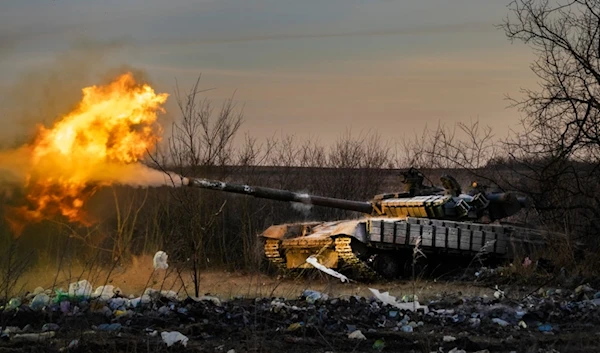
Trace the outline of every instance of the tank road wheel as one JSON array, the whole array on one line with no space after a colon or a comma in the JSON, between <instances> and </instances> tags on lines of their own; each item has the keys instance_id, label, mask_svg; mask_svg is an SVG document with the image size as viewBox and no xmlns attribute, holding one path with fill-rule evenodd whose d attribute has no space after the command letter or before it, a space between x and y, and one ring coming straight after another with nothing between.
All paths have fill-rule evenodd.
<instances>
[{"instance_id":1,"label":"tank road wheel","mask_svg":"<svg viewBox=\"0 0 600 353\"><path fill-rule=\"evenodd\" d=\"M397 255L393 256L392 254L376 254L373 264L374 269L383 277L389 280L396 279L403 274L404 262L401 257Z\"/></svg>"},{"instance_id":2,"label":"tank road wheel","mask_svg":"<svg viewBox=\"0 0 600 353\"><path fill-rule=\"evenodd\" d=\"M280 252L280 240L276 239L265 238L263 247L264 255L270 265L274 267L278 271L285 275L288 272L286 267L285 260L282 256Z\"/></svg>"},{"instance_id":3,"label":"tank road wheel","mask_svg":"<svg viewBox=\"0 0 600 353\"><path fill-rule=\"evenodd\" d=\"M361 248L352 237L345 236L339 236L335 238L335 249L342 263L340 270L345 273L350 272L351 276L355 276L355 280L361 279L366 280L375 280L380 279L379 274L370 266L364 262L358 257L351 244L354 242L355 247L359 249ZM362 255L358 249L359 256Z\"/></svg>"}]
</instances>

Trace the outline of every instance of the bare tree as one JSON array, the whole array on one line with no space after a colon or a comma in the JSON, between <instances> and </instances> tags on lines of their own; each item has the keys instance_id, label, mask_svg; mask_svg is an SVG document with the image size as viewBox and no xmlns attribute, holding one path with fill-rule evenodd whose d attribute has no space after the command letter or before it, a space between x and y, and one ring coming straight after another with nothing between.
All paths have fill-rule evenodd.
<instances>
[{"instance_id":1,"label":"bare tree","mask_svg":"<svg viewBox=\"0 0 600 353\"><path fill-rule=\"evenodd\" d=\"M523 89L525 98L520 100L512 100L525 114L524 125L527 129L518 142L533 152L540 152L559 157L567 156L574 158L599 158L598 149L600 145L600 104L598 100L600 92L600 0L573 0L552 4L546 0L519 0L512 2L510 8L514 18L509 16L502 27L511 41L519 40L531 46L538 57L530 67L540 81L540 90Z\"/></svg>"},{"instance_id":2,"label":"bare tree","mask_svg":"<svg viewBox=\"0 0 600 353\"><path fill-rule=\"evenodd\" d=\"M511 3L509 16L501 26L511 41L521 41L532 48L537 57L530 67L539 80L538 90L522 89L523 98L510 100L524 115L522 122L523 130L514 134L506 143L509 158L514 164L512 170L517 172L512 181L531 196L545 221L552 222L556 226L560 224L579 235L596 234L600 228L600 124L600 0L575 0L552 2L545 0L516 0Z\"/></svg>"},{"instance_id":3,"label":"bare tree","mask_svg":"<svg viewBox=\"0 0 600 353\"><path fill-rule=\"evenodd\" d=\"M214 172L222 173L218 177L222 178L228 164L232 163L235 158L234 138L242 123L242 113L236 109L233 99L226 99L219 111L215 112L209 99L201 99L199 87L200 77L184 96L177 88L176 97L181 113L180 118L173 125L172 132L168 142L168 152L152 160L162 170L174 170L183 176L192 176L215 177ZM218 222L226 202L222 196L216 196L205 190L198 190L192 193L180 188L171 189L172 201L175 207L168 211L168 228L170 249L176 261L190 261L195 294L199 295L199 272L202 265L210 261L210 254L226 254L229 246L225 237L221 236L223 223ZM255 158L251 153L243 158Z\"/></svg>"}]
</instances>

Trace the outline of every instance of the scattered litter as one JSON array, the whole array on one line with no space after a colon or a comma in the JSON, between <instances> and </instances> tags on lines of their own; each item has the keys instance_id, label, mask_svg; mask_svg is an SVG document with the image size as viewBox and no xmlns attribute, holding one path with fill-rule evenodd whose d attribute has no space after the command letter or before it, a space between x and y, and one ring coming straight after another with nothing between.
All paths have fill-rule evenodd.
<instances>
[{"instance_id":1,"label":"scattered litter","mask_svg":"<svg viewBox=\"0 0 600 353\"><path fill-rule=\"evenodd\" d=\"M165 251L159 251L154 255L153 262L154 269L162 269L166 270L169 266L167 262L168 256Z\"/></svg>"},{"instance_id":2,"label":"scattered litter","mask_svg":"<svg viewBox=\"0 0 600 353\"><path fill-rule=\"evenodd\" d=\"M389 295L389 292L382 293L376 289L368 288L375 296L379 300L384 303L395 307L401 310L407 310L414 311L418 310L422 308L424 309L424 313L427 314L429 310L427 306L420 305L419 301L415 301L411 303L401 303L396 301L396 297Z\"/></svg>"},{"instance_id":3,"label":"scattered litter","mask_svg":"<svg viewBox=\"0 0 600 353\"><path fill-rule=\"evenodd\" d=\"M323 293L313 290L306 290L301 294L307 299L305 300L309 303L314 303L319 300L327 300L328 298L329 297L325 294L321 294Z\"/></svg>"},{"instance_id":4,"label":"scattered litter","mask_svg":"<svg viewBox=\"0 0 600 353\"><path fill-rule=\"evenodd\" d=\"M187 347L187 343L189 339L184 335L177 331L172 331L170 332L161 332L161 337L163 340L167 345L169 347L178 342L182 342L180 343L185 347Z\"/></svg>"},{"instance_id":5,"label":"scattered litter","mask_svg":"<svg viewBox=\"0 0 600 353\"><path fill-rule=\"evenodd\" d=\"M299 322L295 322L297 323L293 323L288 326L287 331L295 331L303 326L303 323Z\"/></svg>"},{"instance_id":6,"label":"scattered litter","mask_svg":"<svg viewBox=\"0 0 600 353\"><path fill-rule=\"evenodd\" d=\"M21 299L19 298L11 298L7 306L6 307L7 310L14 310L20 307L21 305Z\"/></svg>"},{"instance_id":7,"label":"scattered litter","mask_svg":"<svg viewBox=\"0 0 600 353\"><path fill-rule=\"evenodd\" d=\"M309 256L305 261L321 271L328 274L341 280L341 282L349 282L349 279L345 276L319 263L317 258L313 256Z\"/></svg>"},{"instance_id":8,"label":"scattered litter","mask_svg":"<svg viewBox=\"0 0 600 353\"><path fill-rule=\"evenodd\" d=\"M194 297L189 297L193 300L197 302L204 301L209 301L213 303L215 305L219 306L221 305L221 301L219 298L212 296L208 296L204 295L206 296Z\"/></svg>"},{"instance_id":9,"label":"scattered litter","mask_svg":"<svg viewBox=\"0 0 600 353\"><path fill-rule=\"evenodd\" d=\"M355 339L366 340L366 338L364 335L360 330L357 330L352 332L348 335L349 340L350 339Z\"/></svg>"},{"instance_id":10,"label":"scattered litter","mask_svg":"<svg viewBox=\"0 0 600 353\"><path fill-rule=\"evenodd\" d=\"M69 313L71 308L71 303L68 301L61 301L60 304L60 311L65 314Z\"/></svg>"},{"instance_id":11,"label":"scattered litter","mask_svg":"<svg viewBox=\"0 0 600 353\"><path fill-rule=\"evenodd\" d=\"M50 297L46 294L45 294L42 289L42 292L35 295L30 304L31 309L35 311L37 311L41 310L45 307L50 303Z\"/></svg>"},{"instance_id":12,"label":"scattered litter","mask_svg":"<svg viewBox=\"0 0 600 353\"><path fill-rule=\"evenodd\" d=\"M96 298L98 298L102 300L107 300L113 297L114 295L114 286L110 285L102 285L104 286L99 286L94 292L92 296Z\"/></svg>"},{"instance_id":13,"label":"scattered litter","mask_svg":"<svg viewBox=\"0 0 600 353\"><path fill-rule=\"evenodd\" d=\"M29 333L17 334L10 340L18 342L20 341L35 342L43 341L48 339L54 337L56 333L53 331L49 331L51 332L33 333Z\"/></svg>"},{"instance_id":14,"label":"scattered litter","mask_svg":"<svg viewBox=\"0 0 600 353\"><path fill-rule=\"evenodd\" d=\"M77 282L69 284L69 288L68 292L69 296L73 297L77 297L86 298L90 296L92 292L92 285L86 280L82 280Z\"/></svg>"},{"instance_id":15,"label":"scattered litter","mask_svg":"<svg viewBox=\"0 0 600 353\"><path fill-rule=\"evenodd\" d=\"M381 351L385 346L385 341L383 339L379 339L375 341L372 347L374 349Z\"/></svg>"},{"instance_id":16,"label":"scattered litter","mask_svg":"<svg viewBox=\"0 0 600 353\"><path fill-rule=\"evenodd\" d=\"M504 291L500 290L496 284L495 289L494 296L496 299L500 299L505 297L505 295Z\"/></svg>"},{"instance_id":17,"label":"scattered litter","mask_svg":"<svg viewBox=\"0 0 600 353\"><path fill-rule=\"evenodd\" d=\"M414 332L412 331L414 330L412 326L408 325L403 325L401 328L402 331L408 333Z\"/></svg>"},{"instance_id":18,"label":"scattered litter","mask_svg":"<svg viewBox=\"0 0 600 353\"><path fill-rule=\"evenodd\" d=\"M409 302L418 301L418 296L416 295L404 295L401 301L405 303Z\"/></svg>"},{"instance_id":19,"label":"scattered litter","mask_svg":"<svg viewBox=\"0 0 600 353\"><path fill-rule=\"evenodd\" d=\"M393 296L389 293L370 288L371 296L348 295L332 298L323 292L310 289L303 290L302 295L294 299L233 297L224 299L209 295L194 297L183 297L184 292L147 288L141 297L125 296L112 285L99 286L93 293L88 281L71 282L68 291L39 288L23 296L12 298L3 310L15 310L7 315L6 327L0 334L0 340L30 342L48 340L66 332L74 325L81 324L82 337L86 335L108 333L117 336L136 333L153 341L160 338L169 346L188 343L189 339L182 332L192 338L207 339L232 330L257 327L287 337L295 342L309 342L308 335L302 334L303 328L316 329L323 334L341 334L357 343L367 340L369 345L379 337L396 331L407 338L415 331L444 342L443 352L447 352L453 346L457 346L451 352L462 352L463 342L473 330L484 334L500 330L503 344L515 345L519 339L534 333L548 335L572 328L571 323L587 320L593 328L600 320L600 292L586 284L575 288L541 288L521 299L507 299L502 290L495 288L487 295L465 295L461 293L439 293L421 304L416 296L408 295ZM62 352L82 349L82 342L61 336L55 348ZM170 329L182 331L161 332L153 322L169 322ZM374 352L384 349L385 342L379 339L373 346ZM81 323L81 316L93 312L94 320ZM216 350L221 353L228 349L226 344ZM91 322L106 322L92 327Z\"/></svg>"},{"instance_id":20,"label":"scattered litter","mask_svg":"<svg viewBox=\"0 0 600 353\"><path fill-rule=\"evenodd\" d=\"M501 326L505 327L509 325L510 324L506 321L502 319L498 318L494 318L491 320Z\"/></svg>"},{"instance_id":21,"label":"scattered litter","mask_svg":"<svg viewBox=\"0 0 600 353\"><path fill-rule=\"evenodd\" d=\"M594 291L589 285L590 284L585 284L578 286L575 290L575 294L586 293L588 293Z\"/></svg>"}]
</instances>

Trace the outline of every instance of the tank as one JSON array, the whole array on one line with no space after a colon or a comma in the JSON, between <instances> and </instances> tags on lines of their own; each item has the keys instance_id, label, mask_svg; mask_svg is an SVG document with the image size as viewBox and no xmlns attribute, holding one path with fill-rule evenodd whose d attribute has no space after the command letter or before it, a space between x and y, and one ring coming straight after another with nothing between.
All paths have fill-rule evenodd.
<instances>
[{"instance_id":1,"label":"tank","mask_svg":"<svg viewBox=\"0 0 600 353\"><path fill-rule=\"evenodd\" d=\"M474 182L469 191L464 192L454 177L445 174L440 178L441 186L425 186L423 173L413 168L401 173L402 188L399 192L379 194L367 201L350 200L326 197L265 187L236 184L200 178L187 178L184 183L191 187L248 195L253 197L342 209L356 212L360 215L355 219L303 222L273 225L258 235L264 246L264 257L284 273L313 266L305 261L312 255L324 266L365 279L398 278L414 267L416 258L424 259L427 264L443 258L449 263L457 263L462 260L469 261L484 256L489 260L504 260L528 255L544 247L547 237L558 234L532 228L503 224L499 222L530 206L527 198L512 192L494 192Z\"/></svg>"}]
</instances>

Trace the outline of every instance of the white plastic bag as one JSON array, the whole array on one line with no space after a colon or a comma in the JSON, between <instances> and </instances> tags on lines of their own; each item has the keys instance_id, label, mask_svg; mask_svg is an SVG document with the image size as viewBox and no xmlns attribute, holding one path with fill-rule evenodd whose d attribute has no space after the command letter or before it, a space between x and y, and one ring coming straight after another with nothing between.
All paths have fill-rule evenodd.
<instances>
[{"instance_id":1,"label":"white plastic bag","mask_svg":"<svg viewBox=\"0 0 600 353\"><path fill-rule=\"evenodd\" d=\"M155 269L164 269L166 270L169 266L167 262L168 256L164 251L157 251L155 255L153 260L153 264Z\"/></svg>"},{"instance_id":2,"label":"white plastic bag","mask_svg":"<svg viewBox=\"0 0 600 353\"><path fill-rule=\"evenodd\" d=\"M114 286L110 285L106 285L104 286L100 286L94 291L93 296L101 299L102 300L107 300L113 297L114 295Z\"/></svg>"},{"instance_id":3,"label":"white plastic bag","mask_svg":"<svg viewBox=\"0 0 600 353\"><path fill-rule=\"evenodd\" d=\"M395 307L402 310L407 310L414 311L423 308L426 315L429 310L427 306L419 305L421 304L417 301L405 303L397 302L396 297L389 295L389 292L382 293L376 289L368 288L378 299L384 303Z\"/></svg>"},{"instance_id":4,"label":"white plastic bag","mask_svg":"<svg viewBox=\"0 0 600 353\"><path fill-rule=\"evenodd\" d=\"M82 281L71 283L69 286L69 290L68 292L70 296L77 296L88 297L91 295L93 288L92 290L92 285L86 280L80 280Z\"/></svg>"},{"instance_id":5,"label":"white plastic bag","mask_svg":"<svg viewBox=\"0 0 600 353\"><path fill-rule=\"evenodd\" d=\"M310 264L321 271L326 273L341 280L341 282L349 282L349 279L345 276L319 263L316 257L312 256L311 256L306 259L306 262Z\"/></svg>"},{"instance_id":6,"label":"white plastic bag","mask_svg":"<svg viewBox=\"0 0 600 353\"><path fill-rule=\"evenodd\" d=\"M176 343L177 342L181 342L186 348L189 338L177 331L166 332L165 330L165 332L161 332L161 336L163 340L167 345L169 347Z\"/></svg>"}]
</instances>

